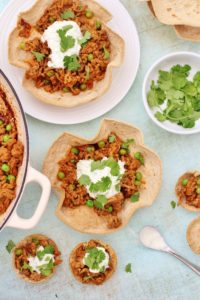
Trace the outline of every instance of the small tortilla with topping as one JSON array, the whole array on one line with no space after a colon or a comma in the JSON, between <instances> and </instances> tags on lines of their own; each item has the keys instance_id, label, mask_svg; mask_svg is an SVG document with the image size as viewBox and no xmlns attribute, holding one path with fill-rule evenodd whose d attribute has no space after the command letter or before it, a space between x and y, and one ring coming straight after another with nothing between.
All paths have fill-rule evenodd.
<instances>
[{"instance_id":1,"label":"small tortilla with topping","mask_svg":"<svg viewBox=\"0 0 200 300\"><path fill-rule=\"evenodd\" d=\"M113 120L105 119L102 123L99 133L93 139L89 140L73 135L69 133L65 133L54 142L49 151L45 159L43 167L44 174L50 179L52 186L56 191L59 198L59 203L56 210L56 214L64 223L81 232L101 234L113 232L123 228L129 221L137 209L145 207L151 206L155 199L160 189L162 180L162 165L158 156L151 150L144 146L142 132L131 125ZM75 208L66 208L62 206L65 198L65 191L60 187L61 183L57 180L57 175L59 168L58 162L65 156L72 146L76 147L80 145L93 144L108 137L111 132L116 133L121 140L131 139L135 139L135 144L130 146L130 152L134 153L139 151L144 155L145 165L140 167L140 169L145 179L145 188L140 191L140 200L134 203L128 200L126 201L122 210L119 214L122 224L117 228L113 228L111 229L107 227L107 222L103 216L99 216L87 206L79 206Z\"/></svg>"},{"instance_id":2,"label":"small tortilla with topping","mask_svg":"<svg viewBox=\"0 0 200 300\"><path fill-rule=\"evenodd\" d=\"M200 254L200 217L198 217L189 224L187 231L187 240L190 247L194 253L199 254Z\"/></svg>"},{"instance_id":3,"label":"small tortilla with topping","mask_svg":"<svg viewBox=\"0 0 200 300\"><path fill-rule=\"evenodd\" d=\"M188 172L184 174L179 178L175 188L175 191L179 202L178 203L183 207L189 211L196 212L196 211L200 211L200 208L190 205L187 202L186 204L185 196L181 195L180 193L183 188L182 183L183 180L185 179L189 180L191 176L199 177L200 175L200 173L196 171L192 172Z\"/></svg>"},{"instance_id":4,"label":"small tortilla with topping","mask_svg":"<svg viewBox=\"0 0 200 300\"><path fill-rule=\"evenodd\" d=\"M102 28L106 30L111 44L111 55L109 63L106 70L105 77L101 81L95 82L92 89L89 89L77 95L74 95L70 93L64 93L63 90L52 93L45 91L44 88L37 88L33 80L28 79L24 75L23 82L23 86L39 100L48 104L69 108L82 105L98 98L108 90L112 82L112 71L113 67L118 67L122 65L124 56L124 50L125 46L124 41L118 34L113 31L105 24L113 18L111 14L99 4L92 0L80 1L95 13L95 18L100 20L102 24ZM33 28L32 28L30 37L26 38L18 36L20 31L19 26L17 26L10 35L9 40L9 61L12 65L28 70L30 66L25 62L31 58L31 53L20 49L19 44L29 41L35 38L41 38L41 34ZM56 1L54 0L37 0L34 6L27 11L20 14L17 21L23 19L32 26L41 18L45 11L49 7Z\"/></svg>"},{"instance_id":5,"label":"small tortilla with topping","mask_svg":"<svg viewBox=\"0 0 200 300\"><path fill-rule=\"evenodd\" d=\"M86 284L90 284L97 285L102 284L110 278L116 270L117 264L117 257L115 252L111 246L99 240L92 240L90 241L85 243L81 243L76 246L71 253L69 259L69 263L71 271L75 278L80 282ZM80 247L87 247L88 243L89 245L90 243L95 244L97 244L98 247L103 247L109 255L110 260L109 261L112 267L110 270L105 273L105 277L99 282L98 278L97 281L96 283L95 280L88 279L90 280L83 281L83 280L80 273L80 275L76 272L75 268L77 265L77 251L78 251ZM78 259L80 259L80 256L78 256Z\"/></svg>"},{"instance_id":6,"label":"small tortilla with topping","mask_svg":"<svg viewBox=\"0 0 200 300\"><path fill-rule=\"evenodd\" d=\"M42 234L33 234L26 237L21 241L17 244L13 250L13 253L12 264L15 271L19 277L27 282L34 284L38 284L43 283L47 281L54 276L55 273L58 266L54 266L52 273L48 276L44 278L39 281L36 281L29 278L20 272L18 268L16 267L15 262L15 258L16 256L15 251L16 249L20 249L23 245L24 246L33 239L44 240L42 239L51 241L51 245L52 243L56 248L57 246L54 241L49 238L46 236ZM58 258L60 259L60 255Z\"/></svg>"}]
</instances>

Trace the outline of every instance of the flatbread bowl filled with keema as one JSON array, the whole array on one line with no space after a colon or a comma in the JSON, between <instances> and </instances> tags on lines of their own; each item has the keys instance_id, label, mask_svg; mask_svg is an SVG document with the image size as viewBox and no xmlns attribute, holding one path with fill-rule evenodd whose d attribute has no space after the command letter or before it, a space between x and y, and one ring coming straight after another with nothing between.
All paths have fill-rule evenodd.
<instances>
[{"instance_id":1,"label":"flatbread bowl filled with keema","mask_svg":"<svg viewBox=\"0 0 200 300\"><path fill-rule=\"evenodd\" d=\"M162 167L161 162L158 156L144 145L141 131L131 125L113 120L105 119L102 123L99 133L94 138L90 140L67 133L60 136L52 145L45 159L43 167L43 172L50 180L59 198L59 202L56 210L56 214L64 223L81 232L102 234L116 231L124 227L129 221L137 209L150 206L154 201L160 189L162 178Z\"/></svg>"},{"instance_id":2,"label":"flatbread bowl filled with keema","mask_svg":"<svg viewBox=\"0 0 200 300\"><path fill-rule=\"evenodd\" d=\"M46 103L67 108L78 106L98 98L108 90L112 82L112 71L113 67L119 67L123 62L125 47L123 39L106 25L112 18L111 14L99 4L92 0L83 1L81 0L37 0L34 6L29 10L20 14L18 18L18 22L16 27L10 35L9 40L9 62L14 65L25 70L23 82L23 86L29 91L38 99Z\"/></svg>"}]
</instances>

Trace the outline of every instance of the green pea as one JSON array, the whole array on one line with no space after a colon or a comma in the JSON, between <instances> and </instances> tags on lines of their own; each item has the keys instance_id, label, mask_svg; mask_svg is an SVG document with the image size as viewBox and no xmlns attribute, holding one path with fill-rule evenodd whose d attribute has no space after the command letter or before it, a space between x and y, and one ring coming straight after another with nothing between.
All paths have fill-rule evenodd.
<instances>
[{"instance_id":1,"label":"green pea","mask_svg":"<svg viewBox=\"0 0 200 300\"><path fill-rule=\"evenodd\" d=\"M24 50L26 45L26 43L25 42L21 42L19 46L20 49Z\"/></svg>"},{"instance_id":2,"label":"green pea","mask_svg":"<svg viewBox=\"0 0 200 300\"><path fill-rule=\"evenodd\" d=\"M91 10L87 10L85 14L87 18L91 18L95 15L94 14Z\"/></svg>"},{"instance_id":3,"label":"green pea","mask_svg":"<svg viewBox=\"0 0 200 300\"><path fill-rule=\"evenodd\" d=\"M75 159L71 159L70 161L73 165L74 163L75 165L76 161Z\"/></svg>"},{"instance_id":4,"label":"green pea","mask_svg":"<svg viewBox=\"0 0 200 300\"><path fill-rule=\"evenodd\" d=\"M47 72L47 76L50 77L54 76L55 74L56 73L52 70L51 70Z\"/></svg>"},{"instance_id":5,"label":"green pea","mask_svg":"<svg viewBox=\"0 0 200 300\"><path fill-rule=\"evenodd\" d=\"M75 185L74 184L70 184L69 186L70 190L75 190Z\"/></svg>"},{"instance_id":6,"label":"green pea","mask_svg":"<svg viewBox=\"0 0 200 300\"><path fill-rule=\"evenodd\" d=\"M3 142L6 143L10 140L10 136L8 135L4 135L3 138Z\"/></svg>"},{"instance_id":7,"label":"green pea","mask_svg":"<svg viewBox=\"0 0 200 300\"><path fill-rule=\"evenodd\" d=\"M87 60L91 62L94 58L93 54L91 53L89 54L88 55Z\"/></svg>"},{"instance_id":8,"label":"green pea","mask_svg":"<svg viewBox=\"0 0 200 300\"><path fill-rule=\"evenodd\" d=\"M136 181L135 179L134 184L137 186L141 185L141 181L137 180Z\"/></svg>"},{"instance_id":9,"label":"green pea","mask_svg":"<svg viewBox=\"0 0 200 300\"><path fill-rule=\"evenodd\" d=\"M105 142L103 141L99 141L98 144L99 148L104 148L105 146Z\"/></svg>"},{"instance_id":10,"label":"green pea","mask_svg":"<svg viewBox=\"0 0 200 300\"><path fill-rule=\"evenodd\" d=\"M93 200L90 200L90 199L86 201L86 205L91 208L95 205L94 204Z\"/></svg>"},{"instance_id":11,"label":"green pea","mask_svg":"<svg viewBox=\"0 0 200 300\"><path fill-rule=\"evenodd\" d=\"M3 125L4 124L3 120L0 120L0 125Z\"/></svg>"},{"instance_id":12,"label":"green pea","mask_svg":"<svg viewBox=\"0 0 200 300\"><path fill-rule=\"evenodd\" d=\"M8 174L7 179L9 182L16 180L16 177L13 175L9 175Z\"/></svg>"},{"instance_id":13,"label":"green pea","mask_svg":"<svg viewBox=\"0 0 200 300\"><path fill-rule=\"evenodd\" d=\"M36 238L32 238L32 242L37 245L39 245L39 240Z\"/></svg>"},{"instance_id":14,"label":"green pea","mask_svg":"<svg viewBox=\"0 0 200 300\"><path fill-rule=\"evenodd\" d=\"M15 253L16 255L17 256L23 255L21 254L23 253L22 249L16 249Z\"/></svg>"},{"instance_id":15,"label":"green pea","mask_svg":"<svg viewBox=\"0 0 200 300\"><path fill-rule=\"evenodd\" d=\"M198 178L197 181L197 185L200 185L200 178Z\"/></svg>"},{"instance_id":16,"label":"green pea","mask_svg":"<svg viewBox=\"0 0 200 300\"><path fill-rule=\"evenodd\" d=\"M100 30L102 25L100 21L97 20L96 23L96 29L99 30Z\"/></svg>"},{"instance_id":17,"label":"green pea","mask_svg":"<svg viewBox=\"0 0 200 300\"><path fill-rule=\"evenodd\" d=\"M87 152L90 153L95 151L95 148L93 146L89 146L88 148L87 146Z\"/></svg>"},{"instance_id":18,"label":"green pea","mask_svg":"<svg viewBox=\"0 0 200 300\"><path fill-rule=\"evenodd\" d=\"M52 23L54 23L56 19L57 18L55 18L52 16L49 17L49 22Z\"/></svg>"},{"instance_id":19,"label":"green pea","mask_svg":"<svg viewBox=\"0 0 200 300\"><path fill-rule=\"evenodd\" d=\"M59 179L64 179L65 177L65 173L60 171L59 173L58 171L58 175L57 175Z\"/></svg>"},{"instance_id":20,"label":"green pea","mask_svg":"<svg viewBox=\"0 0 200 300\"><path fill-rule=\"evenodd\" d=\"M68 87L64 87L63 90L63 92L67 93L68 91L69 93L69 88Z\"/></svg>"},{"instance_id":21,"label":"green pea","mask_svg":"<svg viewBox=\"0 0 200 300\"><path fill-rule=\"evenodd\" d=\"M71 150L71 154L72 153L76 155L80 154L79 153L79 150L76 148L72 148Z\"/></svg>"},{"instance_id":22,"label":"green pea","mask_svg":"<svg viewBox=\"0 0 200 300\"><path fill-rule=\"evenodd\" d=\"M12 129L12 125L10 124L9 123L6 127L6 131L11 131Z\"/></svg>"},{"instance_id":23,"label":"green pea","mask_svg":"<svg viewBox=\"0 0 200 300\"><path fill-rule=\"evenodd\" d=\"M196 190L196 193L199 194L200 194L200 188L199 186Z\"/></svg>"},{"instance_id":24,"label":"green pea","mask_svg":"<svg viewBox=\"0 0 200 300\"><path fill-rule=\"evenodd\" d=\"M108 212L112 213L111 212L113 211L113 207L111 205L108 209Z\"/></svg>"},{"instance_id":25,"label":"green pea","mask_svg":"<svg viewBox=\"0 0 200 300\"><path fill-rule=\"evenodd\" d=\"M3 170L1 171L8 172L9 172L10 168L7 164L4 163L1 168Z\"/></svg>"},{"instance_id":26,"label":"green pea","mask_svg":"<svg viewBox=\"0 0 200 300\"><path fill-rule=\"evenodd\" d=\"M185 186L186 186L188 182L188 178L187 180L186 178L182 180L182 185Z\"/></svg>"},{"instance_id":27,"label":"green pea","mask_svg":"<svg viewBox=\"0 0 200 300\"><path fill-rule=\"evenodd\" d=\"M87 85L84 83L83 82L80 86L80 89L83 91L87 89Z\"/></svg>"},{"instance_id":28,"label":"green pea","mask_svg":"<svg viewBox=\"0 0 200 300\"><path fill-rule=\"evenodd\" d=\"M111 135L111 137L110 135L108 139L110 144L111 143L112 143L116 141L116 136L115 135Z\"/></svg>"},{"instance_id":29,"label":"green pea","mask_svg":"<svg viewBox=\"0 0 200 300\"><path fill-rule=\"evenodd\" d=\"M122 155L126 155L127 154L127 150L125 149L120 149L119 154Z\"/></svg>"},{"instance_id":30,"label":"green pea","mask_svg":"<svg viewBox=\"0 0 200 300\"><path fill-rule=\"evenodd\" d=\"M142 152L136 152L134 155L135 158L140 161L143 166L144 164L144 158L142 154L140 153Z\"/></svg>"},{"instance_id":31,"label":"green pea","mask_svg":"<svg viewBox=\"0 0 200 300\"><path fill-rule=\"evenodd\" d=\"M140 172L136 172L136 179L139 181L143 180L142 179L142 173Z\"/></svg>"}]
</instances>

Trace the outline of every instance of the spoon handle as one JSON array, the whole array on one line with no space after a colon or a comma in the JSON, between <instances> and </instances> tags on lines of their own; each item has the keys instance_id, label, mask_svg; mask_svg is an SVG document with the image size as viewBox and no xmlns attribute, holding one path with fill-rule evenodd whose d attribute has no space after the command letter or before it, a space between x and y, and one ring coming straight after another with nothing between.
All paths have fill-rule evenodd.
<instances>
[{"instance_id":1,"label":"spoon handle","mask_svg":"<svg viewBox=\"0 0 200 300\"><path fill-rule=\"evenodd\" d=\"M182 262L191 269L197 274L200 276L200 267L199 267L196 265L192 263L180 255L176 253L171 249L167 249L169 250L167 252L173 256L175 257Z\"/></svg>"}]
</instances>

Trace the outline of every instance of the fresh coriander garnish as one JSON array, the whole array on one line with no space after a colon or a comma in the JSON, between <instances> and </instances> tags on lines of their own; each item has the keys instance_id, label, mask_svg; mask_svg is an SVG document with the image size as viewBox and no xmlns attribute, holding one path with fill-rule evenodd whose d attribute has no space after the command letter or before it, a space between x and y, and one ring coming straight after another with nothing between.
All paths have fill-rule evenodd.
<instances>
[{"instance_id":1,"label":"fresh coriander garnish","mask_svg":"<svg viewBox=\"0 0 200 300\"><path fill-rule=\"evenodd\" d=\"M102 177L101 180L100 180L95 183L91 183L90 187L89 188L90 192L94 193L101 192L105 192L110 189L112 182L110 178L111 177L106 176L104 177Z\"/></svg>"},{"instance_id":2,"label":"fresh coriander garnish","mask_svg":"<svg viewBox=\"0 0 200 300\"><path fill-rule=\"evenodd\" d=\"M30 52L33 54L38 62L40 62L45 58L45 54L35 51Z\"/></svg>"},{"instance_id":3,"label":"fresh coriander garnish","mask_svg":"<svg viewBox=\"0 0 200 300\"><path fill-rule=\"evenodd\" d=\"M69 49L73 48L75 44L75 39L71 36L70 35L66 36L67 31L68 31L74 27L72 25L68 25L66 26L61 29L57 30L57 32L60 38L60 44L61 50L62 52L66 52Z\"/></svg>"},{"instance_id":4,"label":"fresh coriander garnish","mask_svg":"<svg viewBox=\"0 0 200 300\"><path fill-rule=\"evenodd\" d=\"M164 122L166 120L170 121L185 128L191 128L195 126L196 120L200 118L200 70L196 73L192 80L187 79L192 68L188 65L180 66L182 65L175 65L168 71L160 70L158 79L156 83L153 80L150 89L147 96L148 103L150 107L159 107L159 111L155 112L155 116L160 122ZM164 104L161 108L160 106Z\"/></svg>"},{"instance_id":5,"label":"fresh coriander garnish","mask_svg":"<svg viewBox=\"0 0 200 300\"><path fill-rule=\"evenodd\" d=\"M37 256L41 261L42 259L45 255L46 254L53 254L54 252L54 246L53 245L49 245L45 247L44 250L40 251L37 251Z\"/></svg>"},{"instance_id":6,"label":"fresh coriander garnish","mask_svg":"<svg viewBox=\"0 0 200 300\"><path fill-rule=\"evenodd\" d=\"M90 185L91 181L89 176L87 175L82 175L78 180L80 185L84 185L85 186Z\"/></svg>"},{"instance_id":7,"label":"fresh coriander garnish","mask_svg":"<svg viewBox=\"0 0 200 300\"><path fill-rule=\"evenodd\" d=\"M104 252L102 250L95 248L90 248L86 250L87 255L88 254L85 258L85 265L90 269L94 270L98 270L99 268L99 264L104 261L105 257L106 257Z\"/></svg>"},{"instance_id":8,"label":"fresh coriander garnish","mask_svg":"<svg viewBox=\"0 0 200 300\"><path fill-rule=\"evenodd\" d=\"M61 12L61 18L65 20L70 19L74 19L75 17L75 15L73 11L69 10L66 11L65 10L62 14Z\"/></svg>"},{"instance_id":9,"label":"fresh coriander garnish","mask_svg":"<svg viewBox=\"0 0 200 300\"><path fill-rule=\"evenodd\" d=\"M128 273L132 273L132 268L131 263L128 263L125 268L125 271Z\"/></svg>"},{"instance_id":10,"label":"fresh coriander garnish","mask_svg":"<svg viewBox=\"0 0 200 300\"><path fill-rule=\"evenodd\" d=\"M104 169L105 167L109 167L111 170L111 172L110 172L112 176L119 176L120 172L120 168L118 162L114 159L111 157L106 160L98 161L93 161L91 164L91 171L100 170Z\"/></svg>"},{"instance_id":11,"label":"fresh coriander garnish","mask_svg":"<svg viewBox=\"0 0 200 300\"><path fill-rule=\"evenodd\" d=\"M90 40L92 36L90 32L88 31L86 31L82 39L79 40L79 44L82 46L83 46Z\"/></svg>"},{"instance_id":12,"label":"fresh coriander garnish","mask_svg":"<svg viewBox=\"0 0 200 300\"><path fill-rule=\"evenodd\" d=\"M64 61L64 67L70 71L76 71L80 69L80 65L78 56L77 55L74 55L70 56L65 56Z\"/></svg>"},{"instance_id":13,"label":"fresh coriander garnish","mask_svg":"<svg viewBox=\"0 0 200 300\"><path fill-rule=\"evenodd\" d=\"M131 202L138 202L139 201L140 193L139 192L135 192L131 197L131 199L130 197Z\"/></svg>"},{"instance_id":14,"label":"fresh coriander garnish","mask_svg":"<svg viewBox=\"0 0 200 300\"><path fill-rule=\"evenodd\" d=\"M7 249L8 253L11 253L12 249L15 247L15 243L11 240L9 240L6 246L6 251Z\"/></svg>"},{"instance_id":15,"label":"fresh coriander garnish","mask_svg":"<svg viewBox=\"0 0 200 300\"><path fill-rule=\"evenodd\" d=\"M103 195L98 195L94 201L94 205L98 208L101 209L103 209L105 204L106 204L107 200L107 198Z\"/></svg>"},{"instance_id":16,"label":"fresh coriander garnish","mask_svg":"<svg viewBox=\"0 0 200 300\"><path fill-rule=\"evenodd\" d=\"M170 203L172 208L175 209L177 204L176 203L175 201L171 201L171 203Z\"/></svg>"}]
</instances>

